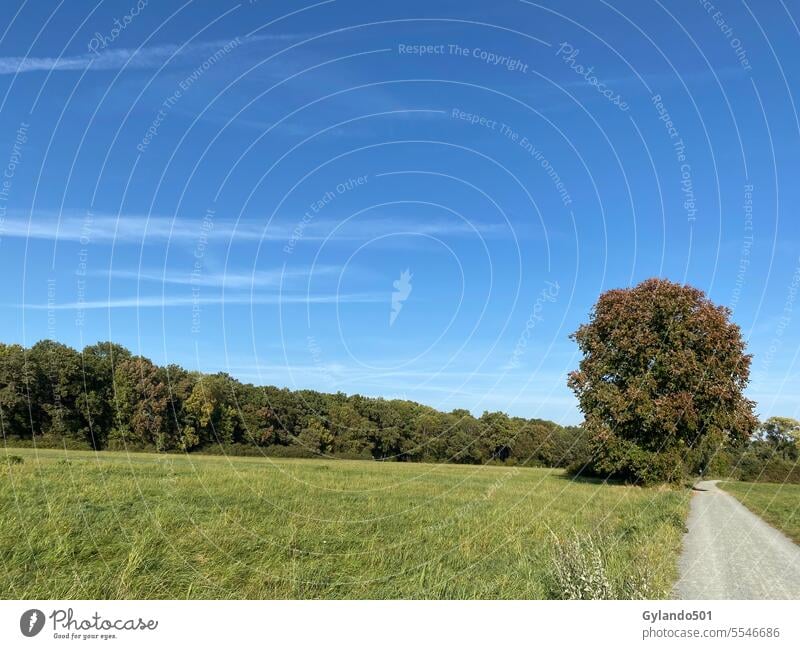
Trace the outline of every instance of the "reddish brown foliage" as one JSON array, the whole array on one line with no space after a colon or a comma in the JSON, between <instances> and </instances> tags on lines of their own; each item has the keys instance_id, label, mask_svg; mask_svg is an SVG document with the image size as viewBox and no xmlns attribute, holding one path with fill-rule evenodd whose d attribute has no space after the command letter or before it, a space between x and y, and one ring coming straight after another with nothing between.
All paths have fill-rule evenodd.
<instances>
[{"instance_id":1,"label":"reddish brown foliage","mask_svg":"<svg viewBox=\"0 0 800 649\"><path fill-rule=\"evenodd\" d=\"M676 464L702 465L711 449L747 441L757 424L752 403L742 395L748 381L751 357L747 354L738 326L730 322L730 310L713 304L699 289L659 279L649 279L632 288L610 290L601 295L587 324L582 325L573 335L584 355L579 370L570 374L569 385L578 397L589 430L599 442L598 454L618 442L637 457L636 465L657 460L673 472ZM632 472L621 459L618 447L611 462L603 470L601 461L596 468L602 472L617 473L626 477L641 478L642 467Z\"/></svg>"}]
</instances>

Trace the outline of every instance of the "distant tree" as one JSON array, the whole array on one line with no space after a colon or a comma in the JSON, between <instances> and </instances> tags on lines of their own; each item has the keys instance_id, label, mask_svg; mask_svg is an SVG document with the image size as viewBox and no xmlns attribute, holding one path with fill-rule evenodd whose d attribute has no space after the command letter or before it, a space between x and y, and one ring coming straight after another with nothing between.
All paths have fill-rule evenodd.
<instances>
[{"instance_id":1,"label":"distant tree","mask_svg":"<svg viewBox=\"0 0 800 649\"><path fill-rule=\"evenodd\" d=\"M163 368L163 374L168 394L169 402L167 412L167 418L165 422L166 433L169 448L183 448L182 437L184 422L184 405L191 395L195 384L199 377L198 373L189 371L175 364L170 364Z\"/></svg>"},{"instance_id":2,"label":"distant tree","mask_svg":"<svg viewBox=\"0 0 800 649\"><path fill-rule=\"evenodd\" d=\"M529 420L521 418L512 418L514 433L511 442L511 456L517 463L538 466L565 467L581 461L585 462L588 457L587 436L584 430L578 427L563 427L551 422L540 420Z\"/></svg>"},{"instance_id":3,"label":"distant tree","mask_svg":"<svg viewBox=\"0 0 800 649\"><path fill-rule=\"evenodd\" d=\"M371 441L374 435L375 426L371 421L361 416L350 402L333 405L329 412L329 425L333 437L332 444L334 452L344 456L371 457L372 448Z\"/></svg>"},{"instance_id":4,"label":"distant tree","mask_svg":"<svg viewBox=\"0 0 800 649\"><path fill-rule=\"evenodd\" d=\"M146 358L136 357L123 359L117 364L114 374L115 401L118 425L114 430L113 437L125 443L153 447L160 451L171 448L173 440L169 439L167 423L169 415L169 394L163 371Z\"/></svg>"},{"instance_id":5,"label":"distant tree","mask_svg":"<svg viewBox=\"0 0 800 649\"><path fill-rule=\"evenodd\" d=\"M792 418L772 416L759 425L759 436L781 457L788 460L797 460L800 449L800 421Z\"/></svg>"},{"instance_id":6,"label":"distant tree","mask_svg":"<svg viewBox=\"0 0 800 649\"><path fill-rule=\"evenodd\" d=\"M468 410L458 409L450 413L448 429L443 441L444 450L440 457L451 462L468 464L485 462L484 451L481 444L483 428L478 420L472 416Z\"/></svg>"},{"instance_id":7,"label":"distant tree","mask_svg":"<svg viewBox=\"0 0 800 649\"><path fill-rule=\"evenodd\" d=\"M311 416L297 436L297 443L312 453L327 454L333 451L333 447L334 437L319 418Z\"/></svg>"},{"instance_id":8,"label":"distant tree","mask_svg":"<svg viewBox=\"0 0 800 649\"><path fill-rule=\"evenodd\" d=\"M4 437L32 438L34 432L31 423L29 405L29 389L35 382L35 369L33 365L27 362L25 349L19 345L10 345L0 344L0 431Z\"/></svg>"},{"instance_id":9,"label":"distant tree","mask_svg":"<svg viewBox=\"0 0 800 649\"><path fill-rule=\"evenodd\" d=\"M183 405L183 423L180 442L182 449L187 450L200 446L219 444L229 444L235 441L237 425L240 421L233 397L233 387L230 377L224 374L203 375L195 384L190 395Z\"/></svg>"},{"instance_id":10,"label":"distant tree","mask_svg":"<svg viewBox=\"0 0 800 649\"><path fill-rule=\"evenodd\" d=\"M91 434L96 448L105 447L108 436L115 425L114 366L132 357L130 352L122 346L111 342L99 342L95 344L85 347L81 355L83 371L84 395L86 413L91 425Z\"/></svg>"},{"instance_id":11,"label":"distant tree","mask_svg":"<svg viewBox=\"0 0 800 649\"><path fill-rule=\"evenodd\" d=\"M236 403L241 416L243 428L243 442L259 446L271 445L276 436L273 426L275 417L273 412L268 405L264 389L250 384L237 384L234 387Z\"/></svg>"},{"instance_id":12,"label":"distant tree","mask_svg":"<svg viewBox=\"0 0 800 649\"><path fill-rule=\"evenodd\" d=\"M296 393L290 390L267 387L264 392L264 404L261 410L263 421L261 429L260 443L267 445L288 445L292 443L292 435L301 429L311 409L306 406L309 396L308 391Z\"/></svg>"},{"instance_id":13,"label":"distant tree","mask_svg":"<svg viewBox=\"0 0 800 649\"><path fill-rule=\"evenodd\" d=\"M659 279L650 279L632 288L606 291L598 300L588 321L572 335L584 355L578 370L570 374L568 384L577 395L593 445L594 456L590 468L599 474L614 475L630 480L647 482L680 479L684 470L699 471L720 448L746 443L757 425L752 402L742 395L749 378L750 360L738 327L730 321L730 310L713 304L699 289Z\"/></svg>"},{"instance_id":14,"label":"distant tree","mask_svg":"<svg viewBox=\"0 0 800 649\"><path fill-rule=\"evenodd\" d=\"M511 420L507 414L500 412L487 412L483 413L479 420L482 427L481 442L482 455L484 460L505 460L511 455L514 433Z\"/></svg>"},{"instance_id":15,"label":"distant tree","mask_svg":"<svg viewBox=\"0 0 800 649\"><path fill-rule=\"evenodd\" d=\"M84 380L83 364L80 354L75 350L65 345L49 340L44 340L35 344L27 355L27 360L35 366L35 378L31 386L30 395L34 425L37 431L55 441L63 442L68 441L97 448L102 448L102 440L94 438L92 434L90 405L87 401Z\"/></svg>"},{"instance_id":16,"label":"distant tree","mask_svg":"<svg viewBox=\"0 0 800 649\"><path fill-rule=\"evenodd\" d=\"M378 459L396 459L402 453L404 429L408 418L405 413L405 403L400 401L390 401L380 398L368 398L358 395L350 399L360 415L368 420L372 425L369 429L369 444L372 449L373 456Z\"/></svg>"},{"instance_id":17,"label":"distant tree","mask_svg":"<svg viewBox=\"0 0 800 649\"><path fill-rule=\"evenodd\" d=\"M448 421L442 414L432 409L417 408L413 416L414 426L401 437L399 458L406 460L420 460L424 458L432 458L436 453L435 449L440 445L441 439L448 429Z\"/></svg>"},{"instance_id":18,"label":"distant tree","mask_svg":"<svg viewBox=\"0 0 800 649\"><path fill-rule=\"evenodd\" d=\"M557 450L552 458L542 462L546 466L574 467L575 466L582 467L590 457L591 449L591 441L587 430L582 426L569 426L563 427L548 421L552 436L556 441Z\"/></svg>"}]
</instances>

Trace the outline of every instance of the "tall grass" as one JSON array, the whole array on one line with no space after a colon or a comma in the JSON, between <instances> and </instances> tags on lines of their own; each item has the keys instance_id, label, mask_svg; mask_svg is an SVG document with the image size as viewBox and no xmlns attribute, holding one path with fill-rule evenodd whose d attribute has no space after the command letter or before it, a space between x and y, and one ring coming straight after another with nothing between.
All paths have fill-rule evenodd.
<instances>
[{"instance_id":1,"label":"tall grass","mask_svg":"<svg viewBox=\"0 0 800 649\"><path fill-rule=\"evenodd\" d=\"M574 532L564 539L557 539L554 547L548 593L552 599L594 600L599 599L650 599L664 597L663 585L647 561L637 561L626 553L626 549L620 549L613 534L593 533L584 535Z\"/></svg>"},{"instance_id":2,"label":"tall grass","mask_svg":"<svg viewBox=\"0 0 800 649\"><path fill-rule=\"evenodd\" d=\"M790 484L734 482L720 482L719 486L732 494L737 498L749 509L783 532L796 542L800 544L800 484Z\"/></svg>"},{"instance_id":3,"label":"tall grass","mask_svg":"<svg viewBox=\"0 0 800 649\"><path fill-rule=\"evenodd\" d=\"M137 454L20 450L8 451L25 459L22 464L0 464L0 596L7 598L455 598L665 597L674 582L687 500L684 492L573 482L557 471L543 469L336 461L164 456Z\"/></svg>"}]
</instances>

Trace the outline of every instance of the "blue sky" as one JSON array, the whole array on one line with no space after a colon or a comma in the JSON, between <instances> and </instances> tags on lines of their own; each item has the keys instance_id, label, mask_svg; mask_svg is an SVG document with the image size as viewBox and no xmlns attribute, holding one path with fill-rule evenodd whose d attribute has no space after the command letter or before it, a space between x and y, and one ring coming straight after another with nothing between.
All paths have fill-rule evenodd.
<instances>
[{"instance_id":1,"label":"blue sky","mask_svg":"<svg viewBox=\"0 0 800 649\"><path fill-rule=\"evenodd\" d=\"M601 291L660 276L697 285L732 310L754 356L750 391L761 415L799 415L798 389L800 228L797 216L800 142L797 2L436 2L130 2L7 2L0 30L0 266L1 340L29 345L47 336L77 347L109 338L157 361L232 375L256 383L414 399L441 408L489 409L577 424L581 416L564 380L580 359L568 335L582 322Z\"/></svg>"}]
</instances>

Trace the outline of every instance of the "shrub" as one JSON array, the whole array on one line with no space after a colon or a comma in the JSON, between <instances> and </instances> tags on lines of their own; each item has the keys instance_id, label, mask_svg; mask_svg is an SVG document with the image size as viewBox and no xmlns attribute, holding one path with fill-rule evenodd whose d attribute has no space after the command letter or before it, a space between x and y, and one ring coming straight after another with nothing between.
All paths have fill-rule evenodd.
<instances>
[{"instance_id":1,"label":"shrub","mask_svg":"<svg viewBox=\"0 0 800 649\"><path fill-rule=\"evenodd\" d=\"M611 433L599 435L593 440L591 456L586 461L578 460L567 469L574 474L589 477L606 477L640 485L647 485L665 482L681 482L686 475L684 456L677 448L668 449L658 452L644 449L634 442L623 439Z\"/></svg>"},{"instance_id":2,"label":"shrub","mask_svg":"<svg viewBox=\"0 0 800 649\"><path fill-rule=\"evenodd\" d=\"M107 450L116 451L141 452L154 453L161 452L154 445L150 444L133 441L127 441L124 439L119 437L109 438L106 446Z\"/></svg>"},{"instance_id":3,"label":"shrub","mask_svg":"<svg viewBox=\"0 0 800 649\"><path fill-rule=\"evenodd\" d=\"M320 454L301 446L275 444L261 447L240 443L231 443L227 444L219 444L209 445L193 450L192 453L198 452L207 455L219 455L253 457L299 458L319 458Z\"/></svg>"},{"instance_id":4,"label":"shrub","mask_svg":"<svg viewBox=\"0 0 800 649\"><path fill-rule=\"evenodd\" d=\"M366 449L361 451L352 451L338 452L334 454L334 457L338 459L357 460L373 460L372 453Z\"/></svg>"},{"instance_id":5,"label":"shrub","mask_svg":"<svg viewBox=\"0 0 800 649\"><path fill-rule=\"evenodd\" d=\"M267 456L281 458L319 458L323 455L307 447L292 445L288 446L278 445L271 445L264 448L263 454Z\"/></svg>"},{"instance_id":6,"label":"shrub","mask_svg":"<svg viewBox=\"0 0 800 649\"><path fill-rule=\"evenodd\" d=\"M54 449L79 450L93 450L90 444L82 441L60 436L51 435L37 436L33 439L20 439L7 437L5 440L8 445L17 448L31 448Z\"/></svg>"},{"instance_id":7,"label":"shrub","mask_svg":"<svg viewBox=\"0 0 800 649\"><path fill-rule=\"evenodd\" d=\"M766 459L759 458L756 454L745 453L739 463L739 479L749 482L763 482L800 484L800 464L778 457Z\"/></svg>"}]
</instances>

